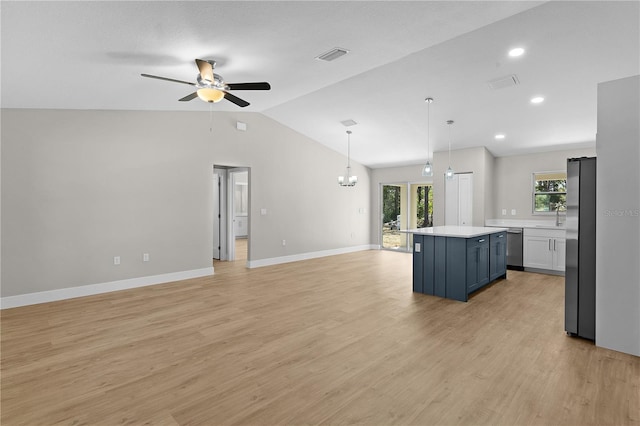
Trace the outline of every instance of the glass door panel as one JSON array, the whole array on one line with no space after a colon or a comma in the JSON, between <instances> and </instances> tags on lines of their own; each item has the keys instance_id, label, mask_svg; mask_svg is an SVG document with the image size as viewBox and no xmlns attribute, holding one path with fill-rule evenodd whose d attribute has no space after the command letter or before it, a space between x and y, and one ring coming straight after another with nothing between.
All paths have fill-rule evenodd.
<instances>
[{"instance_id":1,"label":"glass door panel","mask_svg":"<svg viewBox=\"0 0 640 426\"><path fill-rule=\"evenodd\" d=\"M382 201L382 248L409 252L412 245L412 234L400 231L409 229L433 226L433 190L431 184L419 183L405 184L383 184L381 197Z\"/></svg>"},{"instance_id":2,"label":"glass door panel","mask_svg":"<svg viewBox=\"0 0 640 426\"><path fill-rule=\"evenodd\" d=\"M388 185L382 185L382 247L386 249L401 250L407 250L407 234L399 231L402 229L407 229L407 184L390 184Z\"/></svg>"},{"instance_id":3,"label":"glass door panel","mask_svg":"<svg viewBox=\"0 0 640 426\"><path fill-rule=\"evenodd\" d=\"M417 184L410 184L410 221L409 228L414 228L433 227L433 192L432 185L428 184L417 183Z\"/></svg>"}]
</instances>

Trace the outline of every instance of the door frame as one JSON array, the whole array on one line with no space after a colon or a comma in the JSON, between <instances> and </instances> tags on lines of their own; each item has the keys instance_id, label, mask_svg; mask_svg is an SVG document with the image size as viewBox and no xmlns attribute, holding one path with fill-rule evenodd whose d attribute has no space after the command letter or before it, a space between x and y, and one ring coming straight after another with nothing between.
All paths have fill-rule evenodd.
<instances>
[{"instance_id":1,"label":"door frame","mask_svg":"<svg viewBox=\"0 0 640 426\"><path fill-rule=\"evenodd\" d=\"M235 205L234 196L235 174L242 172L247 172L248 200L247 219L247 266L251 258L250 256L251 212L251 172L250 167L244 167L220 165L213 165L214 180L217 173L220 177L220 181L219 200L213 200L214 206L213 228L214 248L215 255L215 245L216 223L215 219L216 211L219 209L220 218L219 223L219 239L220 249L219 256L221 261L235 261L235 255Z\"/></svg>"},{"instance_id":2,"label":"door frame","mask_svg":"<svg viewBox=\"0 0 640 426\"><path fill-rule=\"evenodd\" d=\"M404 251L408 252L412 250L412 234L408 233L405 242L405 247L399 247L398 249L388 248L384 247L383 232L384 207L383 186L405 186L405 203L404 210L407 216L401 219L408 225L412 221L410 216L412 212L411 206L412 200L411 195L412 187L416 185L421 186L431 186L432 192L434 186L432 181L421 181L380 182L378 194L379 200L379 217L378 230L379 245L380 249L395 251Z\"/></svg>"}]
</instances>

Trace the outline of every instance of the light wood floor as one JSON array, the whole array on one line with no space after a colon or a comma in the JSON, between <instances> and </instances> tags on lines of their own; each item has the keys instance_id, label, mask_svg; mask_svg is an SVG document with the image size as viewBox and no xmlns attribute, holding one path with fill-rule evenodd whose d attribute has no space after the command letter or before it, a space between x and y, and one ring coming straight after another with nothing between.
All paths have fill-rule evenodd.
<instances>
[{"instance_id":1,"label":"light wood floor","mask_svg":"<svg viewBox=\"0 0 640 426\"><path fill-rule=\"evenodd\" d=\"M411 293L411 254L384 251L369 251L249 270L240 262L216 262L215 276L59 302L1 311L1 425L101 425L134 424L192 425L244 424L259 425L303 424L522 425L639 425L640 358L595 347L591 342L566 336L563 331L563 279L559 277L510 271L507 278L476 294L466 303Z\"/></svg>"},{"instance_id":2,"label":"light wood floor","mask_svg":"<svg viewBox=\"0 0 640 426\"><path fill-rule=\"evenodd\" d=\"M241 261L246 262L248 258L248 238L237 238L235 241L235 261Z\"/></svg>"}]
</instances>

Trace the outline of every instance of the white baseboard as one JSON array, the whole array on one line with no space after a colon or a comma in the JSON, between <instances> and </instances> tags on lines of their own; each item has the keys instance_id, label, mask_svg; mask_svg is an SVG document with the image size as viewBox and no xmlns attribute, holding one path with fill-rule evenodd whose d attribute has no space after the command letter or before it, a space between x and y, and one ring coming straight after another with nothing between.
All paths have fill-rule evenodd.
<instances>
[{"instance_id":1,"label":"white baseboard","mask_svg":"<svg viewBox=\"0 0 640 426\"><path fill-rule=\"evenodd\" d=\"M122 290L171 282L212 275L214 272L214 267L209 267L200 269L175 272L151 276L142 277L75 287L4 297L0 298L0 309L5 309L36 304L87 296Z\"/></svg>"},{"instance_id":2,"label":"white baseboard","mask_svg":"<svg viewBox=\"0 0 640 426\"><path fill-rule=\"evenodd\" d=\"M358 246L355 246L337 249L333 249L299 254L286 256L249 261L247 263L247 268L254 268L298 261L342 254L360 251L375 249L380 246L372 245L362 245Z\"/></svg>"}]
</instances>

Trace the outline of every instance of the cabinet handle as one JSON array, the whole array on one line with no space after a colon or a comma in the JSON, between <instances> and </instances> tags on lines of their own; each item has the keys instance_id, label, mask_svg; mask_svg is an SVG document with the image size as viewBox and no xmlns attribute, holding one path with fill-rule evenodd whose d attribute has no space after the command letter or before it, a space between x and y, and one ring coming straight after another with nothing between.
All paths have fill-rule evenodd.
<instances>
[{"instance_id":1,"label":"cabinet handle","mask_svg":"<svg viewBox=\"0 0 640 426\"><path fill-rule=\"evenodd\" d=\"M503 238L504 236L505 235L501 234L497 237L499 238Z\"/></svg>"},{"instance_id":2,"label":"cabinet handle","mask_svg":"<svg viewBox=\"0 0 640 426\"><path fill-rule=\"evenodd\" d=\"M553 243L553 250L556 251L556 241L554 238Z\"/></svg>"},{"instance_id":3,"label":"cabinet handle","mask_svg":"<svg viewBox=\"0 0 640 426\"><path fill-rule=\"evenodd\" d=\"M551 239L548 239L548 245L549 247L548 248L550 252L552 249L551 243Z\"/></svg>"},{"instance_id":4,"label":"cabinet handle","mask_svg":"<svg viewBox=\"0 0 640 426\"><path fill-rule=\"evenodd\" d=\"M485 239L479 239L478 242L481 243L485 241Z\"/></svg>"}]
</instances>

